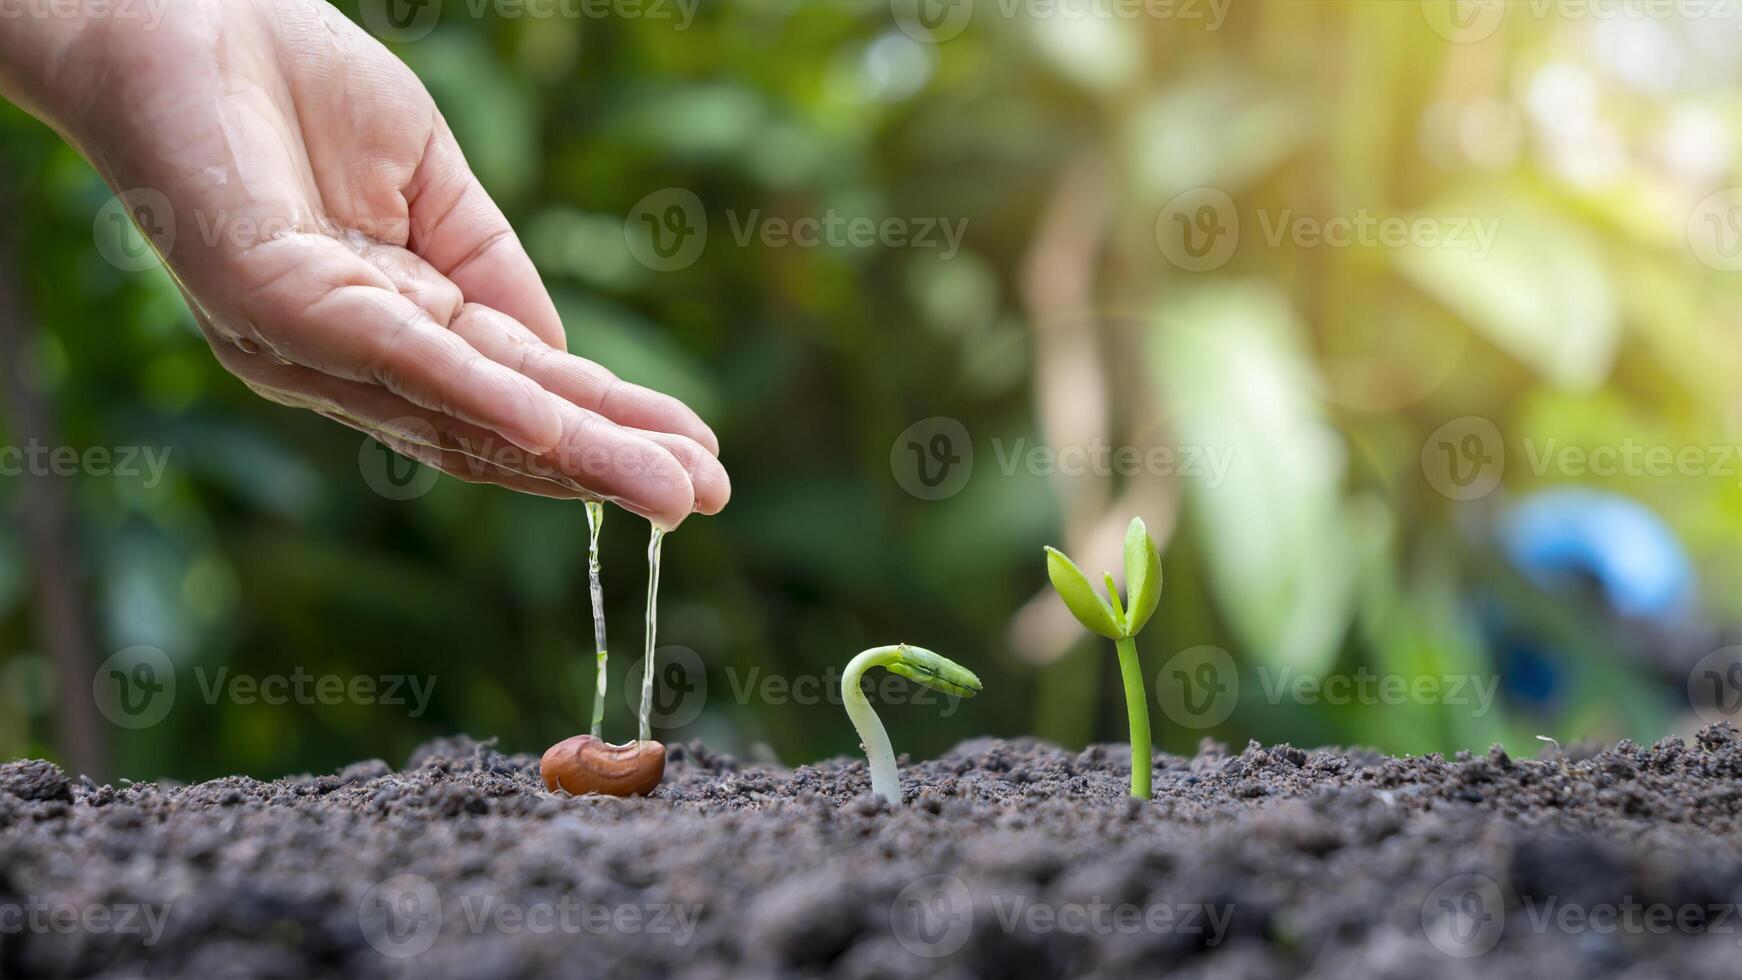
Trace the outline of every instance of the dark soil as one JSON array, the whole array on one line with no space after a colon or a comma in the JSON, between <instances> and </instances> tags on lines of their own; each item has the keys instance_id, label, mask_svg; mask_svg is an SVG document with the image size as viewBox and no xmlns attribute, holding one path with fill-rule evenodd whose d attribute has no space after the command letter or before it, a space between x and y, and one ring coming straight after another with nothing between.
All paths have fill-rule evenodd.
<instances>
[{"instance_id":1,"label":"dark soil","mask_svg":"<svg viewBox=\"0 0 1742 980\"><path fill-rule=\"evenodd\" d=\"M1127 757L1112 747L1069 753L1044 744L979 741L902 770L908 805L894 809L869 802L865 763L844 760L787 771L743 766L695 744L672 747L665 785L649 800L556 798L540 788L536 760L458 739L424 746L403 770L367 761L332 775L263 782L237 777L186 787L94 787L37 761L0 766L0 977L85 976L198 978L723 976L958 977L1096 976L1271 977L1735 977L1742 974L1742 740L1726 727L1706 729L1695 739L1513 761L1497 750L1481 757L1394 759L1370 753L1251 746L1236 755L1207 742L1193 760L1159 756L1153 803L1126 798Z\"/></svg>"}]
</instances>

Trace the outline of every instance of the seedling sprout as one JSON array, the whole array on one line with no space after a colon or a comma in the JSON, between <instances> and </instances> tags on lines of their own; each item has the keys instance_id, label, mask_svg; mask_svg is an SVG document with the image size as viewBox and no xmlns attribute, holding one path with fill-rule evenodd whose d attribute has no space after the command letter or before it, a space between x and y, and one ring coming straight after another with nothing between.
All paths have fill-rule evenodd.
<instances>
[{"instance_id":1,"label":"seedling sprout","mask_svg":"<svg viewBox=\"0 0 1742 980\"><path fill-rule=\"evenodd\" d=\"M871 773L873 793L894 804L900 804L901 798L895 756L885 728L863 693L860 680L868 669L878 666L939 692L960 697L972 697L982 690L981 682L973 672L931 651L903 644L868 649L850 660L842 679L843 703L866 752Z\"/></svg>"},{"instance_id":2,"label":"seedling sprout","mask_svg":"<svg viewBox=\"0 0 1742 980\"><path fill-rule=\"evenodd\" d=\"M1051 583L1074 616L1088 629L1115 641L1127 703L1132 762L1131 795L1143 799L1151 799L1152 757L1148 711L1141 667L1134 640L1158 606L1162 583L1159 551L1140 517L1132 519L1124 543L1127 602L1122 606L1111 574L1105 574L1106 598L1096 592L1085 574L1063 553L1052 547L1045 548Z\"/></svg>"}]
</instances>

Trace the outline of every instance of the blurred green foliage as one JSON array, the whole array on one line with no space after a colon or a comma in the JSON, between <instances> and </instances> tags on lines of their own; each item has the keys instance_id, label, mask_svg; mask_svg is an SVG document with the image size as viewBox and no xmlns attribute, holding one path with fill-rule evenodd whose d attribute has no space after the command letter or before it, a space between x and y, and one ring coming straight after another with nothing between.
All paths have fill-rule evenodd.
<instances>
[{"instance_id":1,"label":"blurred green foliage","mask_svg":"<svg viewBox=\"0 0 1742 980\"><path fill-rule=\"evenodd\" d=\"M506 17L451 0L430 36L392 47L425 80L558 296L574 350L693 403L718 430L736 487L725 515L688 522L666 542L660 642L694 649L708 670L705 710L667 737L800 762L855 749L840 708L737 696L752 675L815 676L871 645L910 640L977 668L987 692L952 713L901 705L904 750L927 756L975 734L1116 742L1125 728L1114 660L1095 637L1019 655L1035 636L1012 619L1046 589L1042 544L1069 547L1140 510L1165 541L1167 592L1139 648L1151 672L1194 645L1223 646L1248 673L1231 716L1201 732L1155 717L1158 744L1188 752L1199 737L1369 743L1395 752L1534 745L1533 736L1650 737L1690 727L1681 651L1659 658L1600 629L1590 596L1539 594L1497 559L1483 532L1505 500L1544 485L1587 482L1637 499L1668 521L1689 550L1700 580L1699 622L1742 620L1742 495L1736 475L1596 478L1532 470L1524 444L1712 446L1742 443L1740 279L1700 261L1686 238L1694 206L1738 177L1737 36L1700 23L1509 13L1493 37L1448 41L1428 4L1276 2L1195 5L1203 18L1068 18L983 1L965 32L936 44L914 39L879 0L739 0L704 4L686 30L652 19ZM153 729L111 732L118 773L139 777L287 773L378 755L396 763L422 738L463 731L532 753L587 726L592 672L583 508L445 480L418 500L384 500L360 476L361 436L263 401L218 369L166 275L117 272L93 247L93 218L112 193L45 127L0 107L0 168L13 192L10 228L36 326L32 364L73 446L173 446L167 481L64 480L80 519L79 583L94 602L99 657L135 643L162 647L183 671L177 710ZM1550 709L1268 703L1252 670L1492 676L1499 668L1478 611L1490 592L1518 599L1556 639L1568 676ZM0 526L0 756L53 754L52 689L16 529ZM1234 455L1226 481L1070 479L1001 467L996 447L1068 442L1087 433L1115 445L1219 446ZM435 676L431 708L206 704L192 670ZM738 244L732 230L751 215L967 220L962 249ZM1492 254L1411 245L1313 246L1266 233L1283 215L1319 220L1361 214L1498 222ZM645 525L614 511L603 533L614 686L606 734L633 733L625 676L641 646ZM1482 501L1452 502L1424 474L1423 446L1446 421L1491 418L1507 439L1504 486ZM899 433L933 415L959 419L974 437L976 470L960 494L934 502L904 492L890 461ZM711 233L699 262L665 273L636 262L623 231L639 200L678 187L704 201ZM1237 201L1239 244L1218 268L1186 271L1157 242L1171 200L1206 185ZM1082 351L1082 365L1046 346L1049 329Z\"/></svg>"}]
</instances>

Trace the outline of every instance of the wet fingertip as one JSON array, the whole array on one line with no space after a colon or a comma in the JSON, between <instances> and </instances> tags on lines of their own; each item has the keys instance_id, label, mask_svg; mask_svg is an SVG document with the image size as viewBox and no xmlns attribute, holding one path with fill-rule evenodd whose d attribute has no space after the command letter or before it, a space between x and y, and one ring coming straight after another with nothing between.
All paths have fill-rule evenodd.
<instances>
[{"instance_id":1,"label":"wet fingertip","mask_svg":"<svg viewBox=\"0 0 1742 980\"><path fill-rule=\"evenodd\" d=\"M695 503L695 512L709 517L720 512L730 500L732 490L730 479L723 467L718 465L716 460L715 465L709 468L705 474L699 476L692 473L692 482L696 484Z\"/></svg>"}]
</instances>

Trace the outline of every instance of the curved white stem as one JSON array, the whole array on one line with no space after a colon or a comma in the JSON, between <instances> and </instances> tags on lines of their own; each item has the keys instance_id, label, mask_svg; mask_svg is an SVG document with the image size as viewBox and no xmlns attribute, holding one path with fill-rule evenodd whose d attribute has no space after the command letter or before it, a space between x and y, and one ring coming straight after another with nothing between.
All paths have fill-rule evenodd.
<instances>
[{"instance_id":1,"label":"curved white stem","mask_svg":"<svg viewBox=\"0 0 1742 980\"><path fill-rule=\"evenodd\" d=\"M899 658L899 646L885 646L864 651L849 662L842 677L842 697L845 708L859 736L867 757L871 773L873 793L896 805L902 803L894 753L885 728L863 694L861 680L865 671L874 666L887 666Z\"/></svg>"}]
</instances>

